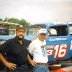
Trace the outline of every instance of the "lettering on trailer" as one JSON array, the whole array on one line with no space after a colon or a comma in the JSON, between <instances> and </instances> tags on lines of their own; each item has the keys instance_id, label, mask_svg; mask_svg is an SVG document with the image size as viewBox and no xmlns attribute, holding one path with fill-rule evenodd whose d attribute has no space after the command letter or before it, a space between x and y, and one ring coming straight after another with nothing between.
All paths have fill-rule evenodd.
<instances>
[{"instance_id":1,"label":"lettering on trailer","mask_svg":"<svg viewBox=\"0 0 72 72\"><path fill-rule=\"evenodd\" d=\"M54 55L54 57L55 59L60 58L64 58L66 55L68 46L66 45L68 44L60 44L62 45L57 45L53 46L55 45L51 46L46 46L47 52L48 52L48 56L50 56Z\"/></svg>"}]
</instances>

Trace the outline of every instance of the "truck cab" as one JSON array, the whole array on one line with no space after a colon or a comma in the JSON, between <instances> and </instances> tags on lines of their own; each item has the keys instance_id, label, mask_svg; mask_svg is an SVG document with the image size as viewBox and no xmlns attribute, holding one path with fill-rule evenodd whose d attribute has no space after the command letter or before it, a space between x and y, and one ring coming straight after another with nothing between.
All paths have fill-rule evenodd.
<instances>
[{"instance_id":1,"label":"truck cab","mask_svg":"<svg viewBox=\"0 0 72 72\"><path fill-rule=\"evenodd\" d=\"M48 30L48 34L46 42L48 44L46 45L47 47L49 59L49 61L56 61L57 60L58 61L67 60L71 58L72 56L72 51L71 53L72 49L72 24L65 24L61 25L62 24L58 25L54 25L49 27Z\"/></svg>"},{"instance_id":2,"label":"truck cab","mask_svg":"<svg viewBox=\"0 0 72 72\"><path fill-rule=\"evenodd\" d=\"M48 54L48 59L50 64L58 63L62 64L66 64L67 62L72 60L72 24L55 24L57 25L51 24L34 24L36 25L31 25L27 28L27 32L25 33L27 33L25 37L26 39L31 40L35 38L37 38L37 31L41 28L46 28L48 32L47 32L46 47Z\"/></svg>"}]
</instances>

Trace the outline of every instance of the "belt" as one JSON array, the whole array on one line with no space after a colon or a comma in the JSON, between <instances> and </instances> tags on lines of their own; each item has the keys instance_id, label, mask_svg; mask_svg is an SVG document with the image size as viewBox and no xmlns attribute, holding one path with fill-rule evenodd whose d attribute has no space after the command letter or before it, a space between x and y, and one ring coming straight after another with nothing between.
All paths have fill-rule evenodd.
<instances>
[{"instance_id":1,"label":"belt","mask_svg":"<svg viewBox=\"0 0 72 72\"><path fill-rule=\"evenodd\" d=\"M24 67L26 65L17 65L17 67Z\"/></svg>"},{"instance_id":2,"label":"belt","mask_svg":"<svg viewBox=\"0 0 72 72\"><path fill-rule=\"evenodd\" d=\"M17 67L22 67L28 64L25 64L27 63L21 65L17 65Z\"/></svg>"},{"instance_id":3,"label":"belt","mask_svg":"<svg viewBox=\"0 0 72 72\"><path fill-rule=\"evenodd\" d=\"M46 63L37 63L38 66L48 66L48 64Z\"/></svg>"}]
</instances>

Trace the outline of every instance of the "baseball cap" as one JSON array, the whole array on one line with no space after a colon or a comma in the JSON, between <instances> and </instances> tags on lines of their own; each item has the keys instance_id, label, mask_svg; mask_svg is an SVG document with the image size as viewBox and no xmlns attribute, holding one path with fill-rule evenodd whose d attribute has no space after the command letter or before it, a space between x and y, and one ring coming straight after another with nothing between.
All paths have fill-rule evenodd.
<instances>
[{"instance_id":1,"label":"baseball cap","mask_svg":"<svg viewBox=\"0 0 72 72\"><path fill-rule=\"evenodd\" d=\"M38 33L39 34L46 34L47 33L47 29L46 29L43 28L39 30Z\"/></svg>"},{"instance_id":2,"label":"baseball cap","mask_svg":"<svg viewBox=\"0 0 72 72\"><path fill-rule=\"evenodd\" d=\"M23 29L24 31L24 29L23 25L18 25L16 29L16 31L19 29Z\"/></svg>"}]
</instances>

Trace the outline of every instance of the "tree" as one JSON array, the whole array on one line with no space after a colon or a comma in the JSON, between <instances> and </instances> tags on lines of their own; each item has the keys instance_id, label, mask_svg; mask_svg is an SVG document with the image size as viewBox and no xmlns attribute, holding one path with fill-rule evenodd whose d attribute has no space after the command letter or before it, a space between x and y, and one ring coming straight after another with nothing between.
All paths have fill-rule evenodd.
<instances>
[{"instance_id":1,"label":"tree","mask_svg":"<svg viewBox=\"0 0 72 72\"><path fill-rule=\"evenodd\" d=\"M0 21L2 21L4 20L0 18Z\"/></svg>"},{"instance_id":2,"label":"tree","mask_svg":"<svg viewBox=\"0 0 72 72\"><path fill-rule=\"evenodd\" d=\"M4 20L4 22L8 22L8 18L6 17Z\"/></svg>"},{"instance_id":3,"label":"tree","mask_svg":"<svg viewBox=\"0 0 72 72\"><path fill-rule=\"evenodd\" d=\"M23 26L27 27L31 24L26 21L27 20L21 19L19 24L23 25Z\"/></svg>"},{"instance_id":4,"label":"tree","mask_svg":"<svg viewBox=\"0 0 72 72\"><path fill-rule=\"evenodd\" d=\"M9 17L8 22L15 23L19 23L21 21L19 19L15 18L10 18Z\"/></svg>"},{"instance_id":5,"label":"tree","mask_svg":"<svg viewBox=\"0 0 72 72\"><path fill-rule=\"evenodd\" d=\"M7 17L2 21L7 22L20 24L26 27L27 27L31 24L24 19L20 19L22 20L15 18L7 18Z\"/></svg>"}]
</instances>

